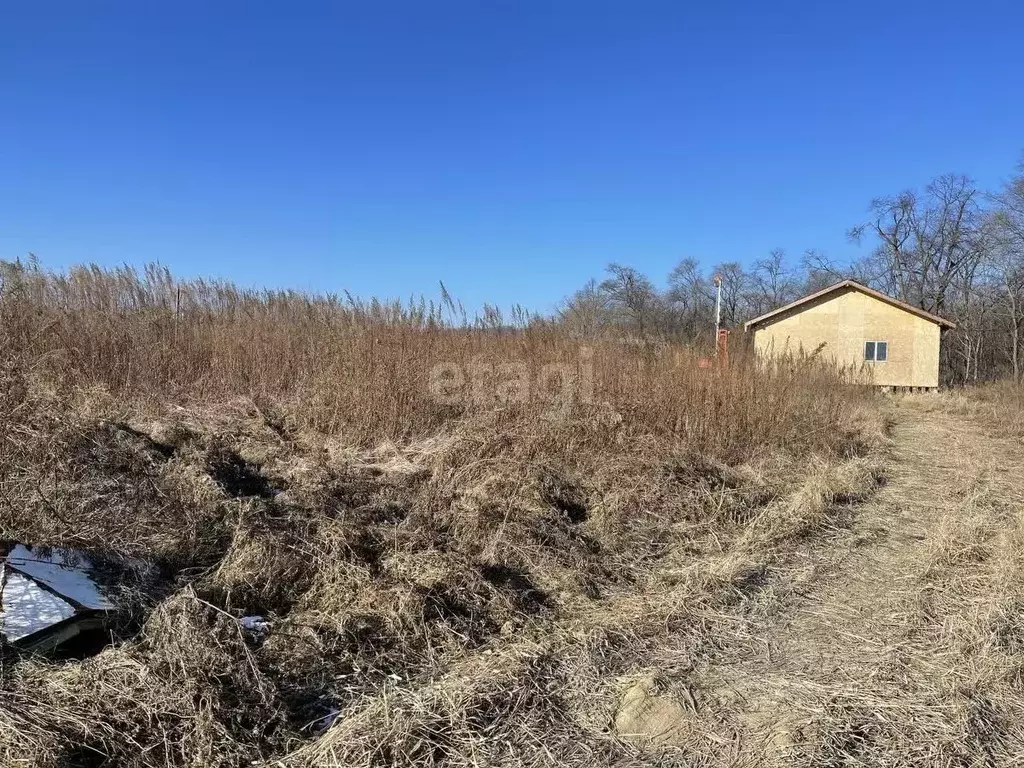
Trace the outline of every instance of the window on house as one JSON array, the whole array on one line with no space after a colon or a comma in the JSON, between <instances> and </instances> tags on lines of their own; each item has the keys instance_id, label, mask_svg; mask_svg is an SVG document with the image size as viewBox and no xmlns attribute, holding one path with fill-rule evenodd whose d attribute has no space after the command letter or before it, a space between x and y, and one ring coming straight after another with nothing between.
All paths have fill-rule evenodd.
<instances>
[{"instance_id":1,"label":"window on house","mask_svg":"<svg viewBox=\"0 0 1024 768\"><path fill-rule=\"evenodd\" d=\"M875 341L865 342L865 361L885 362L887 359L887 342Z\"/></svg>"}]
</instances>

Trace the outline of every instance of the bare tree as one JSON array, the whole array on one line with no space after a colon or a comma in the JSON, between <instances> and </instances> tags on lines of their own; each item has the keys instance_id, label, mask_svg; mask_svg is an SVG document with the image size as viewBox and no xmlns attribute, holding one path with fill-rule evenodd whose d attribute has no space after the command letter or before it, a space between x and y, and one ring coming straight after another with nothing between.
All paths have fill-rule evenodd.
<instances>
[{"instance_id":1,"label":"bare tree","mask_svg":"<svg viewBox=\"0 0 1024 768\"><path fill-rule=\"evenodd\" d=\"M1009 329L1009 347L1007 352L1014 381L1020 382L1024 373L1024 260L1022 254L1003 249L996 255L996 267L1005 301L1005 315Z\"/></svg>"},{"instance_id":2,"label":"bare tree","mask_svg":"<svg viewBox=\"0 0 1024 768\"><path fill-rule=\"evenodd\" d=\"M747 302L749 314L756 316L788 303L799 296L799 283L793 271L787 266L785 252L779 247L769 252L768 256L756 262L748 280L749 288Z\"/></svg>"},{"instance_id":3,"label":"bare tree","mask_svg":"<svg viewBox=\"0 0 1024 768\"><path fill-rule=\"evenodd\" d=\"M982 204L983 197L969 177L949 174L938 177L928 184L922 193L906 191L896 196L877 198L871 202L869 220L851 229L848 234L856 243L872 235L879 243L870 256L858 262L855 267L869 284L926 310L955 318L959 327L946 346L947 368L952 379L963 382L977 377L987 328L985 316L992 304L981 287L989 233Z\"/></svg>"},{"instance_id":4,"label":"bare tree","mask_svg":"<svg viewBox=\"0 0 1024 768\"><path fill-rule=\"evenodd\" d=\"M562 302L557 311L557 317L570 332L583 336L592 336L607 326L610 321L610 310L608 298L595 280L591 279L584 286Z\"/></svg>"},{"instance_id":5,"label":"bare tree","mask_svg":"<svg viewBox=\"0 0 1024 768\"><path fill-rule=\"evenodd\" d=\"M668 290L665 297L666 303L675 321L676 329L691 338L697 337L701 331L710 328L713 321L714 289L710 282L701 274L699 263L694 258L685 258L668 275Z\"/></svg>"},{"instance_id":6,"label":"bare tree","mask_svg":"<svg viewBox=\"0 0 1024 768\"><path fill-rule=\"evenodd\" d=\"M600 285L600 289L607 298L609 304L633 324L642 338L651 330L652 322L659 309L660 297L650 280L634 268L613 263L605 269L609 276Z\"/></svg>"},{"instance_id":7,"label":"bare tree","mask_svg":"<svg viewBox=\"0 0 1024 768\"><path fill-rule=\"evenodd\" d=\"M1004 312L1009 328L1010 341L1008 353L1014 381L1021 381L1024 368L1024 162L1022 162L1015 177L1011 179L1000 193L994 196L996 208L993 217L994 244L992 261L994 271L1004 298Z\"/></svg>"},{"instance_id":8,"label":"bare tree","mask_svg":"<svg viewBox=\"0 0 1024 768\"><path fill-rule=\"evenodd\" d=\"M922 195L910 190L893 197L878 198L871 202L871 220L850 229L849 236L858 243L870 232L880 241L873 255L878 274L875 281L884 281L882 288L926 310L941 313L945 311L952 285L979 261L981 253L975 236L981 219L980 195L970 178L960 175L944 175L928 184Z\"/></svg>"},{"instance_id":9,"label":"bare tree","mask_svg":"<svg viewBox=\"0 0 1024 768\"><path fill-rule=\"evenodd\" d=\"M802 295L813 293L846 279L856 279L866 285L870 285L872 281L868 277L858 274L857 265L841 265L832 260L829 256L820 250L811 248L805 251L801 260L801 265L803 272L801 285L797 292Z\"/></svg>"}]
</instances>

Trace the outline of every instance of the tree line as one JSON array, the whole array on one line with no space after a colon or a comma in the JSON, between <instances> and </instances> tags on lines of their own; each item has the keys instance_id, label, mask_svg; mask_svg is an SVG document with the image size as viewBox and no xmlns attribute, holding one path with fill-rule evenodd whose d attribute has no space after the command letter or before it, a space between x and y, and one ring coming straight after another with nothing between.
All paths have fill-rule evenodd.
<instances>
[{"instance_id":1,"label":"tree line","mask_svg":"<svg viewBox=\"0 0 1024 768\"><path fill-rule=\"evenodd\" d=\"M715 275L722 277L721 312L723 327L737 329L743 322L848 277L952 321L958 326L944 336L941 375L945 384L958 385L1005 377L1024 381L1024 161L1008 182L996 191L985 191L966 175L949 174L936 177L923 188L871 200L866 217L848 230L849 240L868 247L864 256L842 264L812 248L793 260L778 248L748 266L732 260L706 268L697 259L685 258L669 272L665 289L659 289L649 277L626 265L610 263L602 280L592 280L564 301L558 312L559 321L574 333L589 335L613 330L650 338L658 335L708 344L714 329Z\"/></svg>"}]
</instances>

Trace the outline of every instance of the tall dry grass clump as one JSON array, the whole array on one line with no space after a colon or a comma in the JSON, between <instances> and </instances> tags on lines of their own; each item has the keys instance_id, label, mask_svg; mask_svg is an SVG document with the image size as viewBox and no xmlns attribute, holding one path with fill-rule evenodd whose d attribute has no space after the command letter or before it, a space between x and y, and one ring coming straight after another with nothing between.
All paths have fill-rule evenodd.
<instances>
[{"instance_id":1,"label":"tall dry grass clump","mask_svg":"<svg viewBox=\"0 0 1024 768\"><path fill-rule=\"evenodd\" d=\"M1001 434L1018 437L1024 436L1024 382L1016 382L1009 378L942 392L934 397L914 400L922 407L933 412L942 412L978 419L992 429Z\"/></svg>"},{"instance_id":2,"label":"tall dry grass clump","mask_svg":"<svg viewBox=\"0 0 1024 768\"><path fill-rule=\"evenodd\" d=\"M173 280L165 270L79 268L57 275L32 264L4 264L0 281L0 538L84 549L103 565L126 606L103 653L73 665L5 653L0 684L0 764L170 766L310 765L644 764L648 759L608 731L619 679L635 673L652 647L668 638L698 657L793 543L829 526L834 509L870 488L874 476L863 456L879 444L882 428L865 394L812 360L702 367L697 352L664 341L569 337L552 321L518 314L508 323L493 308L470 323L455 302L399 304L237 288L229 283Z\"/></svg>"},{"instance_id":3,"label":"tall dry grass clump","mask_svg":"<svg viewBox=\"0 0 1024 768\"><path fill-rule=\"evenodd\" d=\"M1015 382L1009 379L998 381L968 388L966 392L966 398L983 417L993 424L997 425L1002 432L1018 436L1024 436L1024 382Z\"/></svg>"},{"instance_id":4,"label":"tall dry grass clump","mask_svg":"<svg viewBox=\"0 0 1024 768\"><path fill-rule=\"evenodd\" d=\"M834 439L830 426L841 420L849 393L836 386L834 373L807 360L767 370L752 363L703 370L693 349L667 343L616 338L572 339L551 321L517 311L509 322L491 307L473 322L445 293L440 303L361 301L345 296L247 290L223 281L175 280L167 270L153 265L144 270L77 267L62 275L44 271L36 263L0 263L0 331L5 358L16 361L20 371L56 390L98 388L114 396L144 402L208 402L242 395L283 404L300 425L365 443L427 435L472 412L499 407L535 415L574 408L596 414L603 407L621 415L628 426L678 438L700 450L737 455L770 444L825 447Z\"/></svg>"}]
</instances>

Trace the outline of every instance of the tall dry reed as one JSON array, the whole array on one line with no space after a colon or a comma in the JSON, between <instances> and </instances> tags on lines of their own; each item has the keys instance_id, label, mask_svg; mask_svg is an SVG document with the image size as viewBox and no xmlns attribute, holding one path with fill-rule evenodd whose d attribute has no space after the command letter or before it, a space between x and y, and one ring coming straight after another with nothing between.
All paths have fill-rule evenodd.
<instances>
[{"instance_id":1,"label":"tall dry reed","mask_svg":"<svg viewBox=\"0 0 1024 768\"><path fill-rule=\"evenodd\" d=\"M746 455L767 444L820 448L835 444L833 425L841 421L850 393L827 368L808 360L766 367L751 360L704 369L695 350L663 341L570 337L555 322L518 311L510 321L490 306L473 322L445 292L440 302L386 302L326 294L248 290L225 281L177 280L163 267L103 269L92 265L54 274L32 262L0 263L0 343L8 365L52 388L100 388L132 400L207 401L242 395L284 403L301 425L366 443L430 434L446 423L482 409L503 408L513 417L544 418L570 411L584 419L619 419L629 428L674 437L692 449L722 455Z\"/></svg>"}]
</instances>

